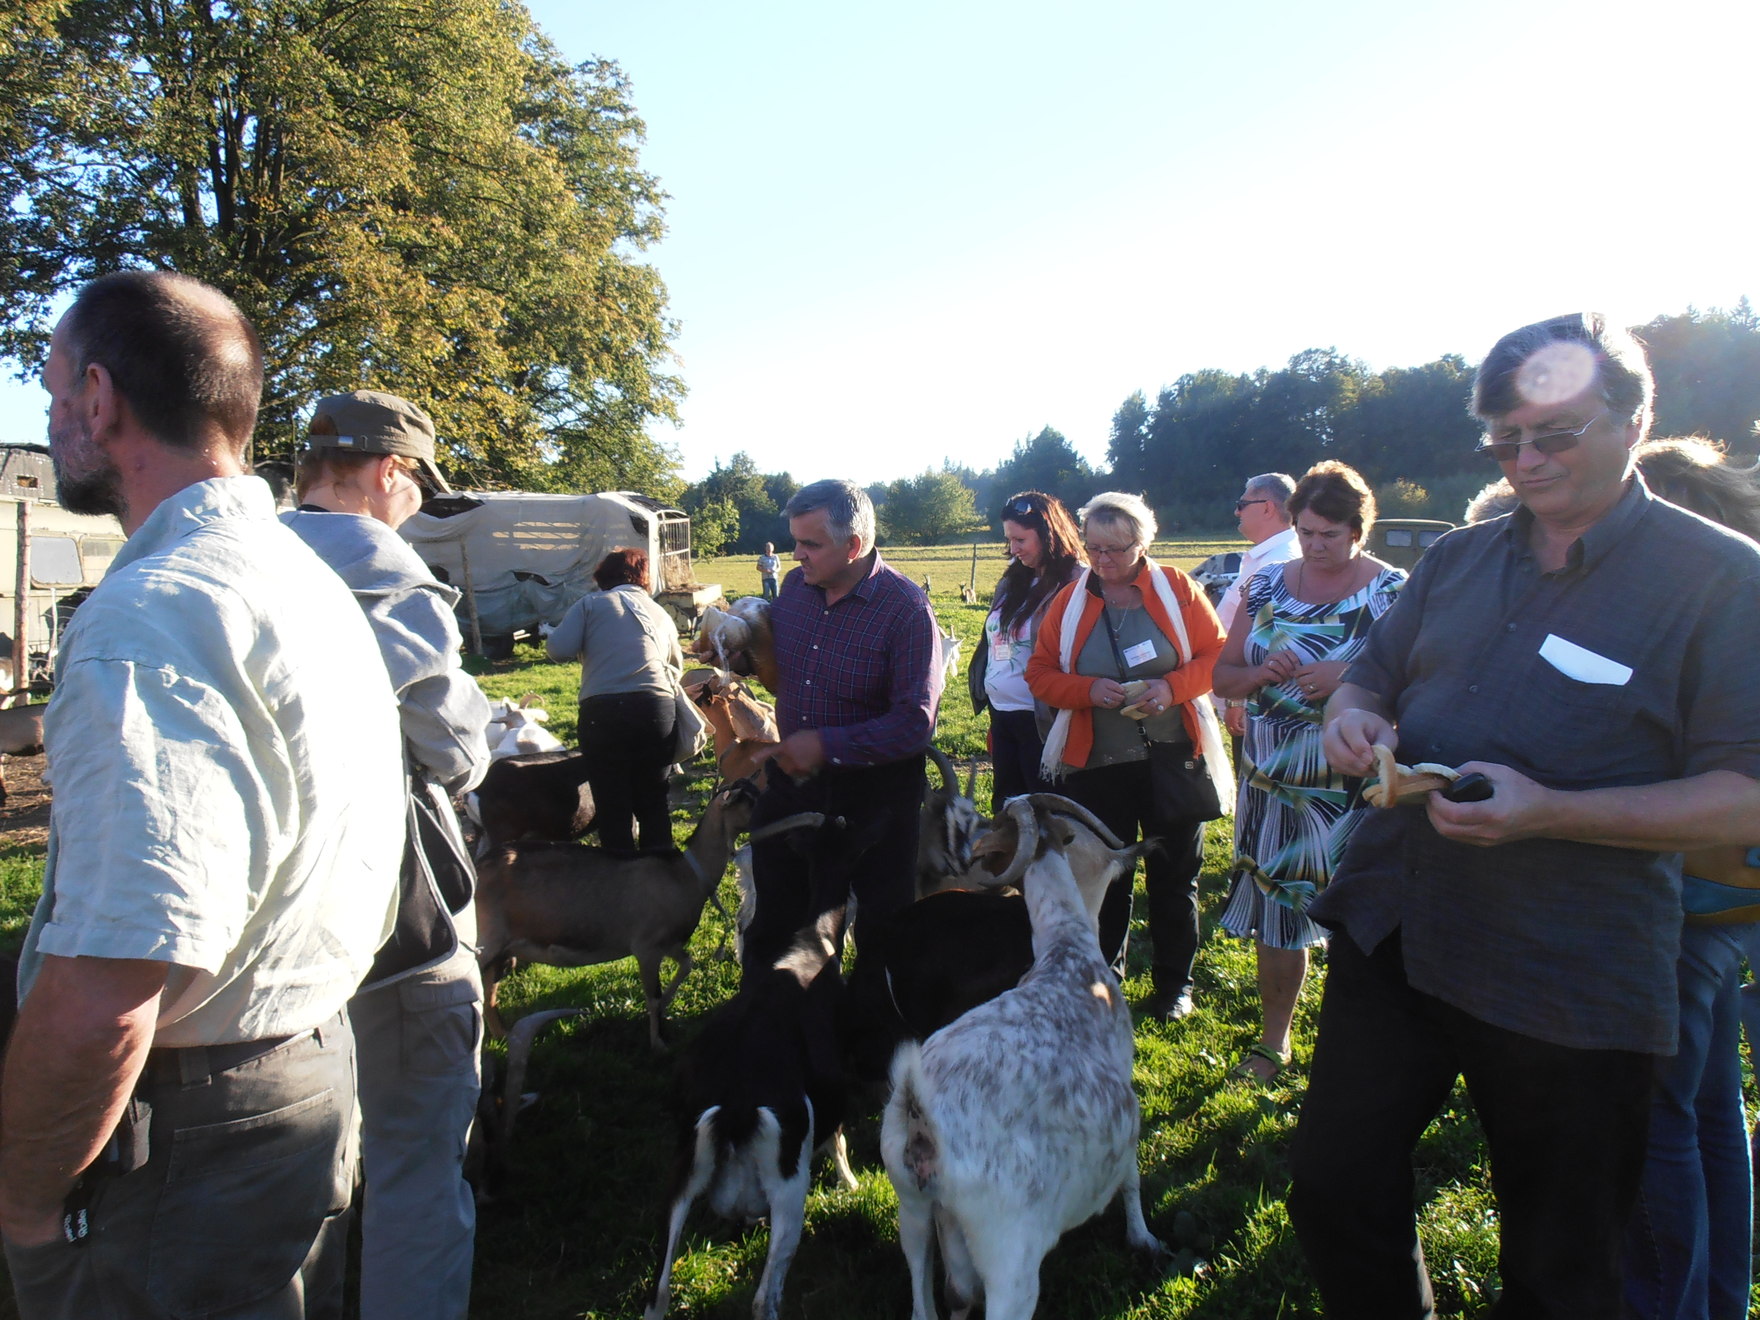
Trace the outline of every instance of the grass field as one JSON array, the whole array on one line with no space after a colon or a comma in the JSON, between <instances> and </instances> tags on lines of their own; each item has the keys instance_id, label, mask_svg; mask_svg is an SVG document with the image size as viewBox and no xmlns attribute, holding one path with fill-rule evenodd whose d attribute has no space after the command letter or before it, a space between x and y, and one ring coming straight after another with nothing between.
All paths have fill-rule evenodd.
<instances>
[{"instance_id":1,"label":"grass field","mask_svg":"<svg viewBox=\"0 0 1760 1320\"><path fill-rule=\"evenodd\" d=\"M1321 1314L1284 1210L1287 1146L1300 1104L1323 968L1311 980L1297 1015L1296 1064L1285 1087L1270 1093L1225 1081L1225 1072L1257 1035L1257 999L1251 948L1214 932L1229 855L1227 821L1211 828L1202 885L1207 935L1197 966L1197 1013L1178 1025L1139 1024L1136 1076L1144 1117L1140 1155L1150 1227L1178 1253L1176 1267L1163 1275L1129 1256L1117 1208L1068 1235L1046 1261L1039 1315L1064 1320L1265 1320ZM489 1320L637 1317L656 1264L663 1179L672 1153L665 1107L670 1065L649 1055L643 1003L632 960L590 969L524 968L502 985L508 1018L541 1007L585 1006L586 1018L556 1026L539 1043L527 1083L540 1099L521 1119L508 1194L481 1212L473 1316ZM807 1229L789 1280L783 1315L821 1320L893 1320L910 1312L907 1273L896 1243L894 1196L878 1160L878 1113L867 1113L852 1125L852 1157L861 1186L846 1192L821 1169L809 1201ZM1419 1145L1417 1167L1422 1226L1442 1317L1474 1317L1496 1293L1496 1225L1477 1124L1459 1093ZM767 1245L766 1230L720 1224L699 1210L675 1269L673 1315L698 1320L747 1317ZM523 647L512 660L483 668L479 680L493 696L537 693L551 714L550 728L572 742L578 673ZM969 546L901 550L886 557L915 580L930 576L939 619L971 646L981 630L985 607L963 605L956 591L972 571ZM699 964L672 1006L670 1037L686 1041L708 1011L735 991L737 968L713 957L724 926L710 909L692 945ZM989 801L983 722L973 716L961 685L946 695L936 742L963 765L979 761L979 803ZM0 850L0 928L16 943L40 876L40 850ZM740 595L758 590L755 563L744 557L699 564L698 577ZM710 787L705 764L675 791L675 832L685 838ZM1233 542L1182 542L1157 547L1158 557L1185 567ZM1003 566L995 546L981 549L975 582L984 597ZM1146 967L1135 966L1125 989L1133 1003L1147 993ZM722 883L723 905L733 910L736 886Z\"/></svg>"}]
</instances>

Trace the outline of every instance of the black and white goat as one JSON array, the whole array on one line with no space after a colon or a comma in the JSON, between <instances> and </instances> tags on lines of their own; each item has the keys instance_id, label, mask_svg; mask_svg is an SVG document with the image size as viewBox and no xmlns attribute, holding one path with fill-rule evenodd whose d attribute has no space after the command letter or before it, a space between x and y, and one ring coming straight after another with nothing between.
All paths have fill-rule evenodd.
<instances>
[{"instance_id":1,"label":"black and white goat","mask_svg":"<svg viewBox=\"0 0 1760 1320\"><path fill-rule=\"evenodd\" d=\"M841 1129L845 1095L835 1024L840 978L838 950L844 913L837 909L798 933L794 947L763 977L746 985L732 1000L717 1009L682 1056L675 1079L674 1107L679 1140L664 1224L665 1248L644 1320L661 1320L670 1302L670 1273L686 1218L697 1199L706 1196L716 1213L727 1219L769 1218L770 1248L753 1307L755 1320L776 1320L787 1273L801 1237L813 1151L829 1144L843 1185L854 1188Z\"/></svg>"},{"instance_id":2,"label":"black and white goat","mask_svg":"<svg viewBox=\"0 0 1760 1320\"><path fill-rule=\"evenodd\" d=\"M893 1062L893 1092L884 1115L881 1150L900 1203L899 1235L912 1278L913 1320L933 1320L932 1238L938 1231L950 1305L959 1320L982 1298L987 1320L1030 1320L1037 1303L1041 1261L1064 1232L1100 1212L1116 1196L1123 1199L1129 1245L1157 1255L1165 1250L1143 1221L1137 1161L1140 1109L1131 1083L1134 1043L1129 1012L1104 958L1063 848L1074 835L1042 801L1012 799L979 850L1002 850L1013 855L1000 880L1022 888L1031 918L1036 959L1019 986L972 1010L921 1044L906 1043Z\"/></svg>"}]
</instances>

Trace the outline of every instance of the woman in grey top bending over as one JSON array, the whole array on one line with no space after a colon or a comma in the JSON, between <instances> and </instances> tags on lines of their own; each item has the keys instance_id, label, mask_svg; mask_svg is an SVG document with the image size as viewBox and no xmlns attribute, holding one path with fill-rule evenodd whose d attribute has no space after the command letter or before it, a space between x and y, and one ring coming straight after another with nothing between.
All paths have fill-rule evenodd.
<instances>
[{"instance_id":1,"label":"woman in grey top bending over","mask_svg":"<svg viewBox=\"0 0 1760 1320\"><path fill-rule=\"evenodd\" d=\"M627 549L611 552L593 573L600 590L583 597L567 610L546 643L551 660L582 659L579 739L587 766L601 842L609 850L636 851L638 828L642 851L666 851L673 847L667 792L667 769L674 759L675 685L683 664L677 629L668 613L648 595L648 560L642 551Z\"/></svg>"}]
</instances>

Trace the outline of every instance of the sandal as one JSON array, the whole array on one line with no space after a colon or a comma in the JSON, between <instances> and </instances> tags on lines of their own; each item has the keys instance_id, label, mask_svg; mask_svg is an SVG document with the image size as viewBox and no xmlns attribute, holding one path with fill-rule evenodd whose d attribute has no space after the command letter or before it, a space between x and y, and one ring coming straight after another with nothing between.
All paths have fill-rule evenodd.
<instances>
[{"instance_id":1,"label":"sandal","mask_svg":"<svg viewBox=\"0 0 1760 1320\"><path fill-rule=\"evenodd\" d=\"M1280 1084L1290 1059L1288 1053L1281 1053L1260 1042L1249 1047L1244 1056L1228 1073L1227 1077L1232 1080L1246 1080L1268 1089ZM1272 1065L1272 1071L1267 1075L1263 1074L1253 1066L1255 1060L1262 1060Z\"/></svg>"}]
</instances>

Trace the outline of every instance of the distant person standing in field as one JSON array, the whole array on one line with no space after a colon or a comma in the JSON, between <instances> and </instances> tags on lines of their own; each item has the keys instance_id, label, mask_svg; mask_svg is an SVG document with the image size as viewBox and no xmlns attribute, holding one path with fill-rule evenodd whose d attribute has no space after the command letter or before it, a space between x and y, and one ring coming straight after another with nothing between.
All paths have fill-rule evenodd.
<instances>
[{"instance_id":1,"label":"distant person standing in field","mask_svg":"<svg viewBox=\"0 0 1760 1320\"><path fill-rule=\"evenodd\" d=\"M1041 618L1052 597L1085 565L1079 532L1067 508L1056 497L1034 490L1013 495L1003 506L1002 527L1012 560L998 583L984 631L984 695L991 712L990 741L993 763L992 811L999 811L1004 800L1024 793L1053 790L1039 770L1044 744L1038 730L1034 697L1027 684L1025 673Z\"/></svg>"},{"instance_id":2,"label":"distant person standing in field","mask_svg":"<svg viewBox=\"0 0 1760 1320\"><path fill-rule=\"evenodd\" d=\"M1263 568L1299 558L1301 551L1286 504L1296 485L1290 476L1280 473L1268 473L1248 478L1241 497L1233 505L1240 533L1253 544L1242 554L1239 572L1218 602L1217 613L1225 629L1232 633L1236 627L1236 613L1246 584ZM1222 720L1229 733L1237 740L1244 736L1245 704L1244 700L1225 700Z\"/></svg>"},{"instance_id":3,"label":"distant person standing in field","mask_svg":"<svg viewBox=\"0 0 1760 1320\"><path fill-rule=\"evenodd\" d=\"M762 596L765 600L772 601L778 597L778 577L782 561L774 552L774 544L766 541L763 552L757 561L757 568L760 575Z\"/></svg>"}]
</instances>

